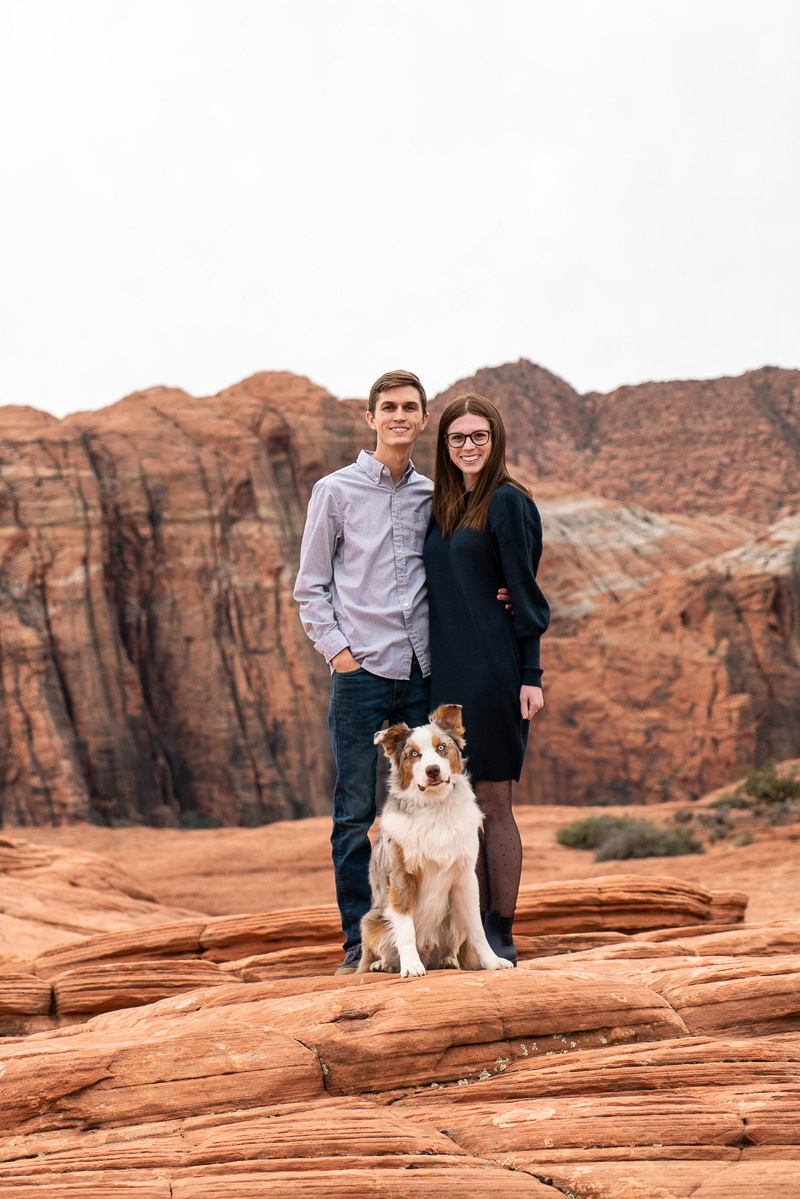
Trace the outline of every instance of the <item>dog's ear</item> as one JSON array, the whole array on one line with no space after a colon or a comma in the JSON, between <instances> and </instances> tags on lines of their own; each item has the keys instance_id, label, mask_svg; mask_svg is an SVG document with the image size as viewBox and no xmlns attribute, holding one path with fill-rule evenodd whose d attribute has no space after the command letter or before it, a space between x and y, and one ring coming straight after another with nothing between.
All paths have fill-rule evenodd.
<instances>
[{"instance_id":1,"label":"dog's ear","mask_svg":"<svg viewBox=\"0 0 800 1199\"><path fill-rule=\"evenodd\" d=\"M456 742L462 749L464 744L463 737L465 730L461 720L462 706L454 704L446 704L438 707L430 716L430 720L441 727L444 731L451 735Z\"/></svg>"},{"instance_id":2,"label":"dog's ear","mask_svg":"<svg viewBox=\"0 0 800 1199\"><path fill-rule=\"evenodd\" d=\"M391 759L405 743L411 731L408 725L404 723L400 723L385 730L380 730L374 734L374 744L380 744L383 748L386 757Z\"/></svg>"}]
</instances>

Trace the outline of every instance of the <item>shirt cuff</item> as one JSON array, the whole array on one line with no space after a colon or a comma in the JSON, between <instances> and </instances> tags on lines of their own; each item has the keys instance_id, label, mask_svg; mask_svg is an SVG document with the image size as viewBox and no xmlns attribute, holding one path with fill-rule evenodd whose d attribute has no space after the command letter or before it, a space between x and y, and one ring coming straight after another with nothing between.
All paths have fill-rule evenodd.
<instances>
[{"instance_id":1,"label":"shirt cuff","mask_svg":"<svg viewBox=\"0 0 800 1199\"><path fill-rule=\"evenodd\" d=\"M349 644L347 639L340 629L336 628L328 633L315 644L315 649L323 655L328 663L343 649L348 648Z\"/></svg>"},{"instance_id":2,"label":"shirt cuff","mask_svg":"<svg viewBox=\"0 0 800 1199\"><path fill-rule=\"evenodd\" d=\"M542 669L540 665L540 636L533 636L520 639L520 645L522 661L522 685L541 687Z\"/></svg>"}]
</instances>

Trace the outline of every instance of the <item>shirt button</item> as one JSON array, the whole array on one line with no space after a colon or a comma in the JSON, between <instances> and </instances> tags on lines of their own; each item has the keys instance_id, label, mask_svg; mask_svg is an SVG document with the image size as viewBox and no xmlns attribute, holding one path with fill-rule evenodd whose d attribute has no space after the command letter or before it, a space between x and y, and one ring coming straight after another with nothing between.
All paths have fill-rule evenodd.
<instances>
[{"instance_id":1,"label":"shirt button","mask_svg":"<svg viewBox=\"0 0 800 1199\"><path fill-rule=\"evenodd\" d=\"M401 577L399 578L399 582L403 582L405 578Z\"/></svg>"},{"instance_id":2,"label":"shirt button","mask_svg":"<svg viewBox=\"0 0 800 1199\"><path fill-rule=\"evenodd\" d=\"M408 607L408 603L406 601L404 604L405 609L406 608Z\"/></svg>"}]
</instances>

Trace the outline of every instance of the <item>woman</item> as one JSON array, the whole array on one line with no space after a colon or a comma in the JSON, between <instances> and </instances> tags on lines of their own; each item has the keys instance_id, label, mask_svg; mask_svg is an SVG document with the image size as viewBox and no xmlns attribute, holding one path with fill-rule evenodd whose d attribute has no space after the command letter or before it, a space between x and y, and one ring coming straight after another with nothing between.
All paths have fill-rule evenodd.
<instances>
[{"instance_id":1,"label":"woman","mask_svg":"<svg viewBox=\"0 0 800 1199\"><path fill-rule=\"evenodd\" d=\"M477 869L487 936L496 952L516 962L512 927L522 867L522 844L511 806L512 781L519 781L525 751L529 719L543 706L538 644L549 623L549 607L535 579L542 549L541 520L528 491L508 474L505 459L506 435L500 412L489 400L471 393L452 400L442 414L437 433L432 524L423 550L429 594L432 667L431 709L442 703L461 703L474 790L485 818ZM498 604L497 592L507 587L511 605Z\"/></svg>"}]
</instances>

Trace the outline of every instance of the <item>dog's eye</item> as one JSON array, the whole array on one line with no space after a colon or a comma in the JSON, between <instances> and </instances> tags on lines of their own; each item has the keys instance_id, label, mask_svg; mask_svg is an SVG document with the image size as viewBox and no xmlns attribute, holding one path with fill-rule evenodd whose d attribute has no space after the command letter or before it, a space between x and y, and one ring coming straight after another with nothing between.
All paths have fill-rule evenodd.
<instances>
[{"instance_id":1,"label":"dog's eye","mask_svg":"<svg viewBox=\"0 0 800 1199\"><path fill-rule=\"evenodd\" d=\"M441 744L437 746L437 752L442 753L446 752L446 748L444 744Z\"/></svg>"},{"instance_id":2,"label":"dog's eye","mask_svg":"<svg viewBox=\"0 0 800 1199\"><path fill-rule=\"evenodd\" d=\"M412 757L419 757L419 753L415 750L411 750L409 756Z\"/></svg>"}]
</instances>

